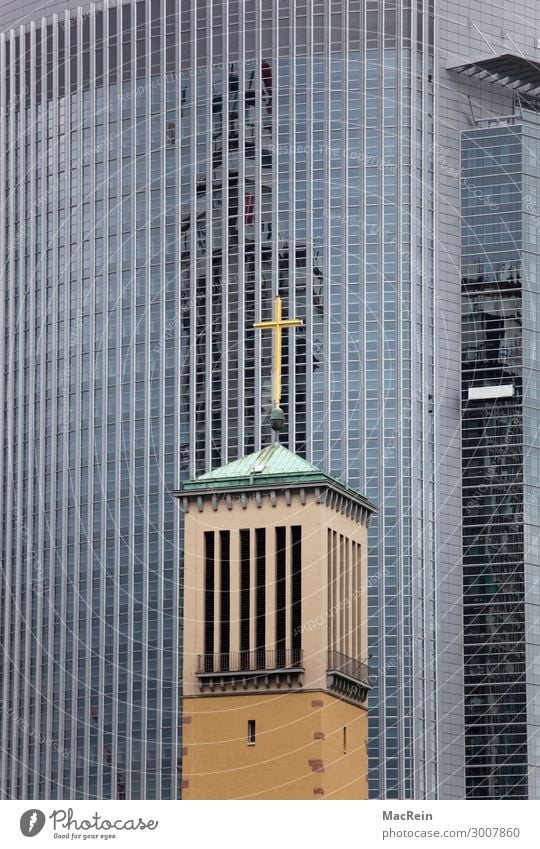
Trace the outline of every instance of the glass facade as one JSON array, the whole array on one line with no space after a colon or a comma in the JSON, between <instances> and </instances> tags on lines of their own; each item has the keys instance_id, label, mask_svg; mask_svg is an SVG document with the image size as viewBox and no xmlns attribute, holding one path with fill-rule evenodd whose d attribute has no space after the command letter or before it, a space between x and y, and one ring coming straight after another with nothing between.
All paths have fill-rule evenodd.
<instances>
[{"instance_id":1,"label":"glass facade","mask_svg":"<svg viewBox=\"0 0 540 849\"><path fill-rule=\"evenodd\" d=\"M433 464L433 131L433 5L421 0L230 0L226 2L143 0L108 9L78 10L2 36L1 157L3 296L2 536L4 635L4 739L11 741L1 760L4 797L176 797L180 791L178 765L181 540L171 492L181 480L257 449L267 440L271 396L269 340L251 330L252 321L270 317L273 294L280 290L287 314L303 318L306 327L285 341L286 431L280 436L288 447L363 490L379 507L370 530L370 663L376 670L370 695L371 795L389 798L422 796L436 784L436 751L435 640L425 636L434 623Z\"/></svg>"},{"instance_id":2,"label":"glass facade","mask_svg":"<svg viewBox=\"0 0 540 849\"><path fill-rule=\"evenodd\" d=\"M413 622L413 600L424 578L413 587L412 560L420 572L434 568L430 533L434 497L424 482L433 466L432 426L426 400L433 382L432 163L422 152L432 150L432 128L427 107L432 97L431 11L396 3L266 2L184 10L181 85L181 196L183 332L186 343L182 365L183 453L192 475L259 448L268 437L268 415L271 407L270 342L251 331L252 321L271 317L272 296L279 289L288 314L304 318L306 331L293 334L285 351L286 431L281 437L288 447L361 488L380 507L372 525L370 648L375 675L370 700L372 758L371 793L388 797L423 794L427 779L421 768L413 775L413 704L427 701L432 682L423 678L413 694L414 662L435 668L419 634L424 632L423 613ZM427 734L424 718L418 715L417 734ZM413 543L413 523L419 532Z\"/></svg>"},{"instance_id":3,"label":"glass facade","mask_svg":"<svg viewBox=\"0 0 540 849\"><path fill-rule=\"evenodd\" d=\"M1 74L2 344L2 523L0 544L3 663L2 794L4 798L174 798L178 796L179 562L178 518L171 492L177 482L179 432L178 261L178 151L174 133L180 119L176 69L178 22L175 3L159 1L58 17L2 37L0 51Z\"/></svg>"},{"instance_id":4,"label":"glass facade","mask_svg":"<svg viewBox=\"0 0 540 849\"><path fill-rule=\"evenodd\" d=\"M462 134L462 187L463 523L466 787L469 798L528 798L530 763L534 766L534 738L529 741L530 727L536 725L534 659L538 655L532 618L539 616L533 570L538 566L538 386L537 354L540 253L538 238L540 123L531 111L527 123L475 129Z\"/></svg>"}]
</instances>

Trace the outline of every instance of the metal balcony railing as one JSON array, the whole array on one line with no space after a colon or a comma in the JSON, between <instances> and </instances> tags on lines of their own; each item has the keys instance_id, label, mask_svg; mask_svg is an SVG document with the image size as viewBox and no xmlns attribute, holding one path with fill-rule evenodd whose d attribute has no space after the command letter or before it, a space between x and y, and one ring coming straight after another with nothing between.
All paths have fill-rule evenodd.
<instances>
[{"instance_id":1,"label":"metal balcony railing","mask_svg":"<svg viewBox=\"0 0 540 849\"><path fill-rule=\"evenodd\" d=\"M279 649L270 651L262 650L199 655L197 661L197 675L215 675L236 673L289 670L294 669L298 670L303 669L303 651L299 649Z\"/></svg>"},{"instance_id":2,"label":"metal balcony railing","mask_svg":"<svg viewBox=\"0 0 540 849\"><path fill-rule=\"evenodd\" d=\"M328 658L328 671L341 674L366 686L370 685L368 662L355 659L336 651L330 650Z\"/></svg>"}]
</instances>

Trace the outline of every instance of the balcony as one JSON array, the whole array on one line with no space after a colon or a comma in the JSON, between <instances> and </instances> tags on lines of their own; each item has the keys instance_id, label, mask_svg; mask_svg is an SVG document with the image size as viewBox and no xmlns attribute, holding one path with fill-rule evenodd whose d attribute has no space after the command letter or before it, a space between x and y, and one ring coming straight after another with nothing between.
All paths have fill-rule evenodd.
<instances>
[{"instance_id":1,"label":"balcony","mask_svg":"<svg viewBox=\"0 0 540 849\"><path fill-rule=\"evenodd\" d=\"M239 652L199 655L197 659L197 668L196 673L201 691L218 689L225 690L248 689L292 687L294 685L301 685L304 670L302 649L281 649L268 651L262 649L249 652Z\"/></svg>"},{"instance_id":2,"label":"balcony","mask_svg":"<svg viewBox=\"0 0 540 849\"><path fill-rule=\"evenodd\" d=\"M336 651L330 651L328 657L327 680L329 689L341 697L356 704L363 704L367 699L368 692L371 688L369 668L367 662L355 659Z\"/></svg>"}]
</instances>

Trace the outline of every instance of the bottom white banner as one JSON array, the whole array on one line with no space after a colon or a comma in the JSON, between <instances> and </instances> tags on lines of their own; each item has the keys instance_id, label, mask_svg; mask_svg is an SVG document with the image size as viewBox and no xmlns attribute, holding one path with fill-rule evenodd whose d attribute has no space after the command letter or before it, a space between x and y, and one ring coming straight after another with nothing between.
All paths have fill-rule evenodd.
<instances>
[{"instance_id":1,"label":"bottom white banner","mask_svg":"<svg viewBox=\"0 0 540 849\"><path fill-rule=\"evenodd\" d=\"M35 838L35 848L70 843L101 845L105 842L119 848L137 845L162 849L181 846L187 839L196 841L198 847L242 849L256 845L257 849L299 847L312 843L320 848L327 841L330 849L340 842L348 847L427 847L531 847L539 845L538 822L539 802L431 802L377 801L355 802L250 802L98 801L0 801L2 826L1 843L6 847L28 846L30 840Z\"/></svg>"}]
</instances>

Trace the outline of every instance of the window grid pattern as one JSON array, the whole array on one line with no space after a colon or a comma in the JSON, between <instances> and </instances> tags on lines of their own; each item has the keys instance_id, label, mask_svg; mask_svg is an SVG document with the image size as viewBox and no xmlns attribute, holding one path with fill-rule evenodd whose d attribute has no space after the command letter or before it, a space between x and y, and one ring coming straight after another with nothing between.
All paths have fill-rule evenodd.
<instances>
[{"instance_id":1,"label":"window grid pattern","mask_svg":"<svg viewBox=\"0 0 540 849\"><path fill-rule=\"evenodd\" d=\"M172 797L178 794L179 551L181 547L170 491L180 480L259 448L266 437L271 403L271 340L251 329L252 322L270 317L273 296L279 288L287 314L303 318L306 326L284 338L285 444L361 489L380 507L370 530L370 654L378 673L370 696L371 796L417 797L436 784L435 767L426 767L437 722L430 695L435 683L419 675L436 640L425 641L424 608L432 579L433 431L425 401L433 387L431 147L433 10L432 0L331 0L230 0L226 3L141 0L110 9L68 13L2 36L1 176L5 216L0 236L8 283L1 305L4 317L3 512L2 542L8 563L4 604L14 641L4 685L7 705L21 694L50 747L4 718L6 737L32 752L33 767L26 772L9 750L2 761L2 785L8 796L54 797L77 785L83 796ZM17 564L29 562L22 551L35 551L47 590L35 596L26 593ZM37 687L22 686L19 652L35 653ZM11 593L20 594L39 631L25 633ZM57 730L61 746L77 737L65 761L51 747ZM51 693L61 693L64 709L52 708ZM73 611L72 637L62 622ZM16 318L27 309L28 329ZM28 464L25 441L36 449Z\"/></svg>"},{"instance_id":2,"label":"window grid pattern","mask_svg":"<svg viewBox=\"0 0 540 849\"><path fill-rule=\"evenodd\" d=\"M529 729L534 722L536 683L530 671L538 650L535 644L533 621L538 615L538 595L531 577L538 564L537 546L531 540L537 536L539 519L536 503L538 480L537 315L539 258L537 217L540 123L536 113L526 111L528 123L480 129L462 134L462 202L463 512L463 547L466 789L470 798L527 798L534 787L534 739L529 739ZM511 397L469 401L470 387L511 387Z\"/></svg>"},{"instance_id":3,"label":"window grid pattern","mask_svg":"<svg viewBox=\"0 0 540 849\"><path fill-rule=\"evenodd\" d=\"M59 15L0 37L2 80L0 115L3 297L1 456L2 497L1 562L5 564L0 597L4 638L2 736L9 741L0 763L3 798L177 798L179 746L179 527L171 493L178 477L179 409L177 399L180 355L175 328L179 311L177 244L178 161L169 133L179 122L179 87L174 74L178 23L174 3L154 1L133 6Z\"/></svg>"}]
</instances>

